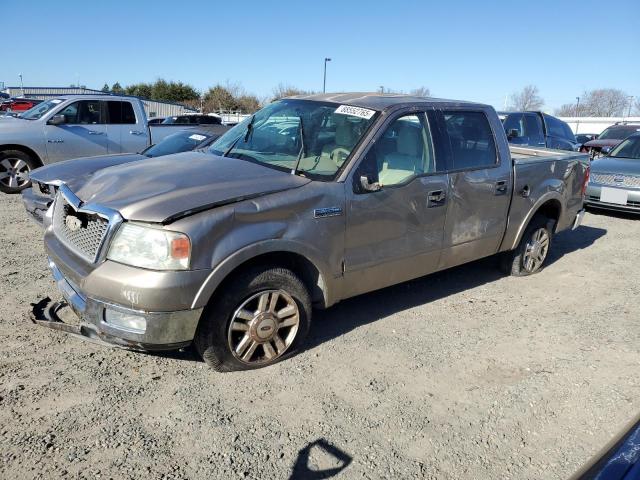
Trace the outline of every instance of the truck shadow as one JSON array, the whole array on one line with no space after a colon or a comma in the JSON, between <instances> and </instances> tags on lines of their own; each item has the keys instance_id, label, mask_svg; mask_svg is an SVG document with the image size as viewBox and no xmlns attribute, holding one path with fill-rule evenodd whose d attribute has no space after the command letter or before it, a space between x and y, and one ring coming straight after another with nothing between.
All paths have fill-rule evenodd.
<instances>
[{"instance_id":1,"label":"truck shadow","mask_svg":"<svg viewBox=\"0 0 640 480\"><path fill-rule=\"evenodd\" d=\"M307 350L312 349L321 344L344 334L358 327L378 320L407 309L432 302L450 295L465 291L499 279L505 276L498 268L498 258L494 256L479 260L397 285L346 300L329 309L315 311L310 333L306 345ZM554 237L552 247L545 267L549 268L561 258L576 251L587 248L607 233L605 229L587 226L582 226L574 231L563 232Z\"/></svg>"}]
</instances>

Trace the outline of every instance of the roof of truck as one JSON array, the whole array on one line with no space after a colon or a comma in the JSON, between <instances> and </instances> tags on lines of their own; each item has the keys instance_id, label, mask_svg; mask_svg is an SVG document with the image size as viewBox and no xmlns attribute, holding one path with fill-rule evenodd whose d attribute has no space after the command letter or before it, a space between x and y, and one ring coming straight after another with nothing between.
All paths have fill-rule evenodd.
<instances>
[{"instance_id":1,"label":"roof of truck","mask_svg":"<svg viewBox=\"0 0 640 480\"><path fill-rule=\"evenodd\" d=\"M459 104L469 106L485 106L487 105L477 103L428 97L421 97L404 94L365 92L346 92L344 93L332 93L301 95L292 96L287 98L330 102L338 104L346 104L376 110L383 110L393 106L403 105L427 104L425 105L442 104L454 105Z\"/></svg>"}]
</instances>

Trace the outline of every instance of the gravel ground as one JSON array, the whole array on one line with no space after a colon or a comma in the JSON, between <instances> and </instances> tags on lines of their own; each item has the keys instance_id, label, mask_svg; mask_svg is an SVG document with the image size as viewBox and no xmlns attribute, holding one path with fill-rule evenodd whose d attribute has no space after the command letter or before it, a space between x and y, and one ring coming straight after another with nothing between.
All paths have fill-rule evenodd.
<instances>
[{"instance_id":1,"label":"gravel ground","mask_svg":"<svg viewBox=\"0 0 640 480\"><path fill-rule=\"evenodd\" d=\"M551 261L542 273L525 279L501 276L490 258L344 302L325 312L316 312L307 351L266 370L216 375L190 351L161 355L140 354L91 344L31 324L28 319L29 303L46 296L58 297L46 266L40 230L25 217L19 197L0 195L0 294L2 313L0 328L0 478L327 478L333 473L342 478L566 478L593 455L638 412L640 311L638 281L640 221L620 215L588 214L581 229L556 236Z\"/></svg>"}]
</instances>

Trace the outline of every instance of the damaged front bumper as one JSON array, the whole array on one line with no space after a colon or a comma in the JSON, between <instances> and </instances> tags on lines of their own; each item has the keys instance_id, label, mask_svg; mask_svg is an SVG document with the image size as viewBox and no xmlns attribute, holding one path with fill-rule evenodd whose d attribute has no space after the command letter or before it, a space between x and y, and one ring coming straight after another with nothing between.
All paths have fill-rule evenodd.
<instances>
[{"instance_id":1,"label":"damaged front bumper","mask_svg":"<svg viewBox=\"0 0 640 480\"><path fill-rule=\"evenodd\" d=\"M33 188L27 188L22 193L22 200L25 208L31 219L35 221L38 225L43 226L45 214L53 202L53 197L38 195Z\"/></svg>"},{"instance_id":2,"label":"damaged front bumper","mask_svg":"<svg viewBox=\"0 0 640 480\"><path fill-rule=\"evenodd\" d=\"M33 304L31 318L37 324L61 331L86 340L138 350L173 350L189 345L192 341L203 309L198 309L169 312L151 312L136 310L100 301L83 295L79 288L67 280L51 259L49 265L58 288L66 301L54 302L49 297ZM108 312L139 319L144 326L144 330L136 330L108 322ZM70 313L70 308L78 321L64 321Z\"/></svg>"}]
</instances>

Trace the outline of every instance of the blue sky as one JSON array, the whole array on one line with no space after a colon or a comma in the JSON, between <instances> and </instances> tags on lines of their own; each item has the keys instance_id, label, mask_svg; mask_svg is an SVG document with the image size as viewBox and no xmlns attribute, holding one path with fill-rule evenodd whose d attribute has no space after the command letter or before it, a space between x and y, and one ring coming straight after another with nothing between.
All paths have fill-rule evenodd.
<instances>
[{"instance_id":1,"label":"blue sky","mask_svg":"<svg viewBox=\"0 0 640 480\"><path fill-rule=\"evenodd\" d=\"M0 80L9 85L18 84L18 74L22 72L26 86L65 86L78 82L94 89L117 81L124 85L161 78L184 81L202 90L217 83L238 82L249 92L266 97L279 82L310 90L322 90L323 57L332 57L327 74L327 91L371 91L381 87L406 91L422 86L428 87L435 96L484 102L502 108L506 96L529 84L537 85L548 109L573 102L583 91L596 88L618 88L638 98L640 94L640 0L582 1L402 1L243 1L157 0L153 1L91 0L46 1L0 0L1 30Z\"/></svg>"}]
</instances>

